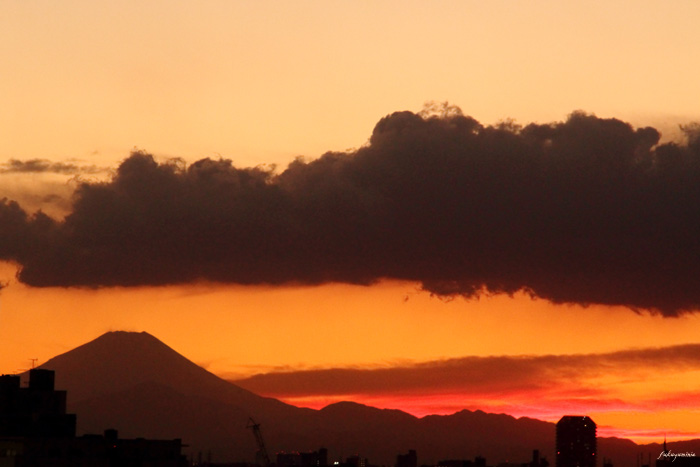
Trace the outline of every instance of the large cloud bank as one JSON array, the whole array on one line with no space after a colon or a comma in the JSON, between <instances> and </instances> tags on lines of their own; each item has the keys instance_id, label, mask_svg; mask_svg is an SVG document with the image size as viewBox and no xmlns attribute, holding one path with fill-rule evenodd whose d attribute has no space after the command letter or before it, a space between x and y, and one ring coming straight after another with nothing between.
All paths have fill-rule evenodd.
<instances>
[{"instance_id":1,"label":"large cloud bank","mask_svg":"<svg viewBox=\"0 0 700 467\"><path fill-rule=\"evenodd\" d=\"M564 123L485 126L454 108L446 107L435 113L397 112L379 120L366 146L347 153L330 152L313 161L295 160L281 174L265 168L236 168L230 160L202 159L188 166L174 161L157 162L151 155L139 151L124 160L109 183L84 183L76 190L72 212L61 222L40 214L29 215L13 201L0 202L0 257L20 264L19 280L33 286L129 286L186 283L201 280L245 284L320 284L330 282L369 284L385 278L419 281L424 289L439 296L475 296L485 293L514 293L521 290L556 303L621 305L675 315L682 311L700 309L700 138L696 127L688 128L688 144L659 143L659 132L652 128L635 128L621 121L574 112Z\"/></svg>"}]
</instances>

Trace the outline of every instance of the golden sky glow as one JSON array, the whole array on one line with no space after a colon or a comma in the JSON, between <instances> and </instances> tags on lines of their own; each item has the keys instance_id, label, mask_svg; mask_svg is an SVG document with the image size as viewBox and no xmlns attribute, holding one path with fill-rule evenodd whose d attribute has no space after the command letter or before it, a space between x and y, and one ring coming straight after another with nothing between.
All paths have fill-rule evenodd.
<instances>
[{"instance_id":1,"label":"golden sky glow","mask_svg":"<svg viewBox=\"0 0 700 467\"><path fill-rule=\"evenodd\" d=\"M376 2L304 1L273 3L252 1L132 1L4 1L0 6L0 161L42 159L95 168L80 174L81 179L103 180L135 146L162 158L181 157L190 163L203 157L225 157L242 167L270 164L285 166L300 154L311 160L330 150L340 151L365 145L378 119L397 110L419 111L426 101L449 101L485 124L514 117L519 123L559 121L576 109L656 127L673 138L678 124L700 119L700 64L698 60L700 2L622 1L566 2L461 1L433 2L392 1ZM0 291L0 372L11 373L29 367L32 357L42 361L115 329L147 331L208 370L234 380L258 373L340 367L379 368L468 356L585 354L698 343L699 314L668 318L617 308L554 305L520 295L444 302L418 290L416 284L388 281L369 287L331 284L319 287L250 287L203 284L154 288L33 289L14 280L14 267L3 262L0 279L10 284ZM700 436L698 407L664 407L660 404L641 411L581 405L608 434L620 430L642 441L675 429L680 437ZM40 208L57 219L69 211L75 174L0 174L0 198L16 199L31 212ZM628 383L605 374L598 380L622 401L654 401L670 384L662 375ZM428 414L426 397L418 401L364 394L356 400ZM700 377L696 370L678 372L674 390L699 391ZM514 415L549 416L541 408L523 409L533 401L524 396ZM457 410L458 403L445 397L427 404ZM481 407L498 412L499 401L486 394ZM287 400L314 406L325 395Z\"/></svg>"},{"instance_id":2,"label":"golden sky glow","mask_svg":"<svg viewBox=\"0 0 700 467\"><path fill-rule=\"evenodd\" d=\"M303 1L277 5L261 5L257 2L206 2L126 1L114 6L70 0L58 4L48 1L3 3L0 21L0 53L5 64L0 86L4 91L0 124L1 156L121 160L134 145L157 154L193 158L222 154L245 166L261 163L286 163L299 153L313 158L330 149L341 150L363 144L378 118L396 110L417 110L427 100L450 100L481 121L492 122L509 117L522 121L553 121L579 108L599 115L675 124L697 117L697 79L699 73L693 52L700 39L694 20L700 12L696 2L631 1L574 3L542 2L444 2L437 6L422 2L389 1L368 3Z\"/></svg>"}]
</instances>

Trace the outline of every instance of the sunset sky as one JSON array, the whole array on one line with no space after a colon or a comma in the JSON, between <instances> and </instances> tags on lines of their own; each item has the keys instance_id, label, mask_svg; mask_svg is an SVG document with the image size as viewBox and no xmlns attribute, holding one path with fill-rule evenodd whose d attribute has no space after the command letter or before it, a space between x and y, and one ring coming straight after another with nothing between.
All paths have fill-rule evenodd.
<instances>
[{"instance_id":1,"label":"sunset sky","mask_svg":"<svg viewBox=\"0 0 700 467\"><path fill-rule=\"evenodd\" d=\"M113 330L147 331L194 362L257 393L313 408L344 399L421 415L471 409L556 420L565 414L587 414L597 422L600 434L626 436L639 441L700 438L700 129L700 61L700 1L377 1L121 1L11 1L0 2L0 200L0 355L0 373L16 373Z\"/></svg>"}]
</instances>

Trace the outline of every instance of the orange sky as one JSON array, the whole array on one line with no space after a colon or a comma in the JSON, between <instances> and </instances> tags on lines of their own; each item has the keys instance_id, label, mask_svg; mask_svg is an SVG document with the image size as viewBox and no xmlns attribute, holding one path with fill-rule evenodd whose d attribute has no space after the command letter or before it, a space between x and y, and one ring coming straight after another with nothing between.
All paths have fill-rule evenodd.
<instances>
[{"instance_id":1,"label":"orange sky","mask_svg":"<svg viewBox=\"0 0 700 467\"><path fill-rule=\"evenodd\" d=\"M242 167L264 164L286 165L298 154L314 159L326 151L363 146L379 118L398 110L419 111L426 101L450 101L485 124L512 117L521 123L559 121L578 108L603 117L618 117L639 125L652 124L672 137L677 124L700 118L700 65L697 61L699 3L646 1L564 2L362 2L302 1L276 4L247 1L126 1L112 5L79 0L39 1L0 4L0 96L0 161L39 159L96 168L81 179L104 179L135 146L163 158L177 156L191 162L203 157L227 157ZM416 284L389 282L370 287L339 285L283 288L200 285L154 288L82 290L32 289L15 281L13 266L3 264L0 279L10 282L0 293L0 372L15 372L88 341L111 329L146 330L189 358L220 375L238 379L255 373L337 367L382 368L467 356L585 354L696 343L700 324L696 315L668 318L597 306L558 306L520 296L444 302L417 290ZM631 411L593 406L589 414L611 434L614 428L654 432L677 430L682 438L700 433L699 407L668 407L668 381L660 374L629 382L602 374L599 379L620 401L659 401L656 408ZM41 208L57 218L69 211L73 175L0 173L0 196L18 200L31 211ZM426 401L364 395L357 400L427 414ZM690 393L700 387L697 369L673 368L674 380ZM524 395L513 415L545 414L549 408L522 408L534 402ZM484 396L484 410L498 411L501 402Z\"/></svg>"},{"instance_id":2,"label":"orange sky","mask_svg":"<svg viewBox=\"0 0 700 467\"><path fill-rule=\"evenodd\" d=\"M111 330L147 331L192 360L224 378L237 379L259 373L343 367L373 369L398 367L429 361L470 356L567 355L613 352L620 349L637 349L696 343L700 317L693 315L670 319L599 307L556 306L524 297L498 297L473 301L458 299L447 303L416 290L415 284L388 283L372 287L337 285L304 288L224 287L205 286L95 290L32 289L14 282L0 295L0 363L3 373L28 368L32 357L42 362ZM636 372L618 374L618 367L572 387L571 398L580 398L579 403L566 402L557 394L531 393L526 387L503 398L496 393L397 394L331 394L327 396L286 397L284 392L268 394L298 405L314 407L349 399L380 407L399 408L420 416L430 413L451 413L463 408L534 417L556 421L563 412L586 412L596 420L602 434L624 434L640 441L655 441L658 433L666 433L669 439L695 437L700 431L694 400L700 383L700 368L687 368L685 361L670 361L667 367L635 368ZM644 405L644 410L605 404L609 399ZM588 385L606 387L605 395L586 395ZM668 406L668 398L676 395L687 402L678 408ZM567 390L560 382L558 391Z\"/></svg>"}]
</instances>

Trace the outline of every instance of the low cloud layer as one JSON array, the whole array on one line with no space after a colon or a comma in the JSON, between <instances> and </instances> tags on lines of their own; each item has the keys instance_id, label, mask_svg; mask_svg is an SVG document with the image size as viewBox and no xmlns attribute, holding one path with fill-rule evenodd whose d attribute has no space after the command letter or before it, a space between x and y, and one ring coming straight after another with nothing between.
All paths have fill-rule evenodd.
<instances>
[{"instance_id":1,"label":"low cloud layer","mask_svg":"<svg viewBox=\"0 0 700 467\"><path fill-rule=\"evenodd\" d=\"M0 204L0 257L20 263L19 280L33 286L129 286L185 283L201 280L245 284L319 284L331 282L371 284L384 278L418 281L427 292L446 297L524 291L556 303L621 305L671 315L700 308L700 135L697 127L687 127L688 144L659 143L660 133L652 128L635 128L624 122L574 112L564 123L485 126L454 108L444 107L421 113L397 112L379 120L366 146L348 153L328 153L313 161L296 160L280 174L265 168L236 168L229 159L204 159L187 166L177 161L156 162L148 153L134 153L122 163L109 183L82 183L76 191L72 212L60 223L39 214L31 216L9 200Z\"/></svg>"},{"instance_id":2,"label":"low cloud layer","mask_svg":"<svg viewBox=\"0 0 700 467\"><path fill-rule=\"evenodd\" d=\"M408 404L419 412L431 413L442 412L450 413L463 408L490 407L517 413L527 413L527 405L545 413L550 407L555 415L566 407L600 411L672 409L689 409L697 406L696 374L700 369L700 345L690 344L667 347L630 350L601 354L569 355L469 357L374 369L318 369L261 374L232 382L257 394L279 398L294 403L326 403L344 399L350 399L385 406ZM634 401L623 400L623 396L630 393L636 394ZM676 384L669 383L671 377Z\"/></svg>"},{"instance_id":3,"label":"low cloud layer","mask_svg":"<svg viewBox=\"0 0 700 467\"><path fill-rule=\"evenodd\" d=\"M651 375L666 377L700 369L700 344L691 344L659 348L620 351L606 354L465 357L403 366L372 369L322 369L266 373L235 381L236 384L259 394L291 397L329 395L361 394L368 395L402 395L461 394L496 394L503 395L531 390L573 389L577 396L586 395L591 396L608 390L588 383L597 378L613 377L627 382L644 381Z\"/></svg>"}]
</instances>

